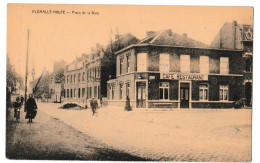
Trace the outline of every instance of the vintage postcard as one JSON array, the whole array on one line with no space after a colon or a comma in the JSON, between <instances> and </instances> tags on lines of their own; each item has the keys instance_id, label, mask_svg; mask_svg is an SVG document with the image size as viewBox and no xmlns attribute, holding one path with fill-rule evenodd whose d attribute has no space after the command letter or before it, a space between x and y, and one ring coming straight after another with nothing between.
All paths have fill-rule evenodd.
<instances>
[{"instance_id":1,"label":"vintage postcard","mask_svg":"<svg viewBox=\"0 0 260 163\"><path fill-rule=\"evenodd\" d=\"M253 37L253 7L177 6L121 5L83 5L39 4L8 4L7 23L6 130L6 158L13 160L52 160L151 161L234 162L250 162L252 158L252 85Z\"/></svg>"}]
</instances>

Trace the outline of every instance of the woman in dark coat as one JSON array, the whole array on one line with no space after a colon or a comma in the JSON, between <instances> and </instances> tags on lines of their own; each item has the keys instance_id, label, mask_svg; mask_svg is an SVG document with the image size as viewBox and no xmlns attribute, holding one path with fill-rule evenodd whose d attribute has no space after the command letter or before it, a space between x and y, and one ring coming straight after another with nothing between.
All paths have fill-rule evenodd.
<instances>
[{"instance_id":1,"label":"woman in dark coat","mask_svg":"<svg viewBox=\"0 0 260 163\"><path fill-rule=\"evenodd\" d=\"M34 119L36 115L37 111L37 106L35 101L32 95L30 93L29 98L26 103L26 115L25 119L29 119L29 121L27 122L32 123L32 119Z\"/></svg>"}]
</instances>

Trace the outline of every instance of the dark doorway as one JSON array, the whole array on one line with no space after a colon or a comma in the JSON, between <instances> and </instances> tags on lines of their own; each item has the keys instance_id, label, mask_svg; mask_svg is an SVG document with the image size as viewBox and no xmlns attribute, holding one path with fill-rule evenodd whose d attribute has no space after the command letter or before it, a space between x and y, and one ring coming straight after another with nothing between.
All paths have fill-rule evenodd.
<instances>
[{"instance_id":1,"label":"dark doorway","mask_svg":"<svg viewBox=\"0 0 260 163\"><path fill-rule=\"evenodd\" d=\"M249 82L247 82L245 86L245 95L247 100L246 103L247 106L251 106L252 91L252 84Z\"/></svg>"},{"instance_id":2,"label":"dark doorway","mask_svg":"<svg viewBox=\"0 0 260 163\"><path fill-rule=\"evenodd\" d=\"M146 82L137 82L136 85L137 87L136 94L137 98L136 96L137 102L137 108L145 108L146 106Z\"/></svg>"},{"instance_id":3,"label":"dark doorway","mask_svg":"<svg viewBox=\"0 0 260 163\"><path fill-rule=\"evenodd\" d=\"M188 83L181 83L180 86L180 107L183 108L189 108L189 97L190 99L189 94L190 89L189 91L190 84Z\"/></svg>"}]
</instances>

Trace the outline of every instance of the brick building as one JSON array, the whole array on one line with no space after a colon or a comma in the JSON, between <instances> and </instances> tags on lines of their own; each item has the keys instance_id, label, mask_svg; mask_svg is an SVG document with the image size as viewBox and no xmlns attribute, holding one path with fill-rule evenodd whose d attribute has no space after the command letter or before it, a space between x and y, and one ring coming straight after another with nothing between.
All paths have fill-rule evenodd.
<instances>
[{"instance_id":1,"label":"brick building","mask_svg":"<svg viewBox=\"0 0 260 163\"><path fill-rule=\"evenodd\" d=\"M125 106L126 96L129 96L131 106L139 108L167 107L174 108L214 108L233 107L234 101L240 98L242 89L243 77L243 67L241 67L243 52L241 49L221 49L213 47L191 39L185 34L181 35L174 33L170 30L165 30L160 32L155 32L151 31L147 32L147 37L138 42L116 52L116 79L112 79L107 82L107 87L108 105L121 106Z\"/></svg>"},{"instance_id":2,"label":"brick building","mask_svg":"<svg viewBox=\"0 0 260 163\"><path fill-rule=\"evenodd\" d=\"M220 49L231 49L242 50L243 52L243 61L242 61L240 66L243 66L243 74L244 78L243 83L243 94L244 96L247 100L247 105L251 107L252 97L252 76L253 46L253 29L252 25L244 24L239 24L235 21L231 22L226 22L222 27L212 42L211 45L216 47Z\"/></svg>"}]
</instances>

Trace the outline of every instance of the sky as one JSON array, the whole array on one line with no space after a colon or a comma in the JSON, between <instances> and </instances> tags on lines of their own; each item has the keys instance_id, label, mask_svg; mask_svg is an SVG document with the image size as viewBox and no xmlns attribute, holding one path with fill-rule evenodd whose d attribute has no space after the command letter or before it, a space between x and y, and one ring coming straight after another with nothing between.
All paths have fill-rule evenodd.
<instances>
[{"instance_id":1,"label":"sky","mask_svg":"<svg viewBox=\"0 0 260 163\"><path fill-rule=\"evenodd\" d=\"M35 76L39 77L44 68L51 72L53 68L53 62L63 60L69 63L78 56L90 52L91 47L95 47L96 43L100 43L105 46L116 33L122 34L131 33L140 39L145 38L146 31L153 30L155 31L167 29L172 29L173 32L180 34L187 33L188 37L205 43L209 45L225 22L231 22L235 20L240 24L253 24L253 8L249 7L217 7L183 6L162 6L108 5L47 5L17 4L9 4L7 15L7 56L9 57L17 72L23 76L25 75L25 65L27 49L28 33L29 29L29 42L28 46L29 62L29 72L30 74L33 66L36 72ZM65 10L65 14L48 14L34 13L38 10ZM74 14L76 12L84 12L87 14ZM93 11L100 14L88 14ZM32 78L29 74L29 80Z\"/></svg>"}]
</instances>

